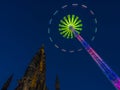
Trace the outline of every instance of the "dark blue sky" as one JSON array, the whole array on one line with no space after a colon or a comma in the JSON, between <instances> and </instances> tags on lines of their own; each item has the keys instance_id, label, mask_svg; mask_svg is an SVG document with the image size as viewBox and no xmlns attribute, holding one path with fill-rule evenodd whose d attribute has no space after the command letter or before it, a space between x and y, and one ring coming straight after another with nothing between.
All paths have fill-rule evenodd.
<instances>
[{"instance_id":1,"label":"dark blue sky","mask_svg":"<svg viewBox=\"0 0 120 90\"><path fill-rule=\"evenodd\" d=\"M49 40L48 37L49 37L47 32L48 24L50 17L54 11L60 7L65 4L78 3L82 3L87 4L90 8L94 10L98 19L98 33L97 33L95 41L91 43L92 46L115 72L120 76L120 52L119 54L120 48L120 34L120 4L119 6L120 2L119 0L97 0L99 1L93 0L1 0L0 3L0 68L0 86L2 86L5 80L13 73L14 73L14 78L9 90L13 90L17 84L17 82L23 75L26 68L28 64L31 60L34 55L38 50L44 42L47 59L46 58L47 66L47 85L49 89L50 90L54 90L55 77L57 73L59 75L61 90L115 90L111 83L110 83L104 75L96 64L84 49L82 52L70 54L71 53L64 53L59 50L57 50Z\"/></svg>"}]
</instances>

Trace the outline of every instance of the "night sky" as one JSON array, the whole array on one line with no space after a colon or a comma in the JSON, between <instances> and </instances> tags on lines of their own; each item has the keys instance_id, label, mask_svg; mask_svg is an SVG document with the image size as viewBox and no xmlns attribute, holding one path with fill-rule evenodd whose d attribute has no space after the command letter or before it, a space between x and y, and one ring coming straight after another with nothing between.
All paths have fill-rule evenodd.
<instances>
[{"instance_id":1,"label":"night sky","mask_svg":"<svg viewBox=\"0 0 120 90\"><path fill-rule=\"evenodd\" d=\"M14 78L10 87L9 90L14 90L17 84L17 82L23 75L27 66L31 60L32 58L39 49L43 43L45 46L46 57L47 69L47 85L49 89L50 90L55 90L55 78L57 73L59 77L61 90L116 90L104 75L100 69L85 50L81 52L72 53L64 53L54 47L52 43L49 40L49 36L47 32L49 19L51 18L51 16L55 10L61 7L62 5L67 4L77 3L82 4L87 4L91 9L95 11L97 19L98 19L98 32L94 41L94 42L90 43L92 47L96 50L108 65L120 76L120 52L119 54L120 48L120 12L120 1L118 0L0 0L0 86L1 88L3 84L12 73L14 74ZM65 45L70 45L67 43L65 43Z\"/></svg>"}]
</instances>

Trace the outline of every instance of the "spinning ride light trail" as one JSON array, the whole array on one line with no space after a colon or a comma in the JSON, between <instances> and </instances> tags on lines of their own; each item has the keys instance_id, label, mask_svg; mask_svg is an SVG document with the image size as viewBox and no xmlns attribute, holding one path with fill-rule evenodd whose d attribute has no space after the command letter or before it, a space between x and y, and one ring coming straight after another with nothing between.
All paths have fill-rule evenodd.
<instances>
[{"instance_id":1,"label":"spinning ride light trail","mask_svg":"<svg viewBox=\"0 0 120 90\"><path fill-rule=\"evenodd\" d=\"M84 47L85 49L90 55L100 68L109 80L114 86L117 90L120 90L120 79L116 73L112 71L112 70L103 60L95 51L82 37L83 35L85 39L86 32L88 34L92 32L92 31L89 30L93 30L94 35L92 35L92 37L91 41L93 41L95 38L94 34L95 35L97 31L96 23L97 25L97 19L95 17L95 13L92 11L94 10L88 9L89 8L85 5L74 4L70 5L65 5L60 8L63 10L56 10L51 18L49 22L48 34L50 35L49 40L53 43L55 47L61 49L61 51L66 52L68 52L72 53L76 51L74 50L68 50L65 48L61 48L62 44L63 46L62 40L61 43L60 40L61 36L63 37L62 39L70 41L71 39L72 43L74 42L74 44L74 45L79 46L80 45ZM88 12L87 14L91 16L92 16L91 22L90 20L89 16L86 15L86 11ZM56 17L56 15L63 15L63 18ZM77 51L81 51L82 49L80 48L76 50ZM57 43L55 41L56 38L59 39ZM70 45L68 46L72 45L68 43L67 42L67 46ZM56 34L59 34L60 36L59 38ZM80 11L82 12L79 14L77 13ZM83 11L85 11L85 14L83 14ZM95 26L94 28L90 28L93 26ZM78 15L79 16L81 17L79 19ZM78 41L78 45L75 44L77 43ZM79 8L80 8L82 9L79 10ZM68 13L66 11L67 9ZM60 42L60 45L58 44ZM80 41L81 44L79 44ZM88 31L89 31L91 32L87 32ZM74 39L76 38L77 40ZM89 34L88 36L90 36ZM74 41L76 41L75 43ZM71 10L72 9L74 10ZM76 12L73 12L74 11ZM94 23L91 23L92 22ZM55 36L54 34L55 33ZM85 35L84 34L85 32ZM58 37L55 37L56 36ZM88 38L87 39L88 41ZM66 44L66 41L65 42Z\"/></svg>"},{"instance_id":2,"label":"spinning ride light trail","mask_svg":"<svg viewBox=\"0 0 120 90\"><path fill-rule=\"evenodd\" d=\"M64 35L62 36L68 39L70 38L73 39L73 33L70 29L69 26L70 26L74 27L77 33L80 34L80 32L82 29L83 24L82 23L81 24L82 20L79 20L79 17L74 15L67 15L67 18L66 16L62 19L64 20L60 20L59 29L61 35ZM71 17L72 17L72 18L71 19Z\"/></svg>"},{"instance_id":3,"label":"spinning ride light trail","mask_svg":"<svg viewBox=\"0 0 120 90\"><path fill-rule=\"evenodd\" d=\"M83 46L85 49L90 55L93 59L98 65L106 76L111 82L115 87L117 90L120 90L120 79L116 73L112 71L112 70L103 60L95 51L82 37L83 36L79 35L77 31L71 26L69 27L71 31L72 31L74 35Z\"/></svg>"},{"instance_id":4,"label":"spinning ride light trail","mask_svg":"<svg viewBox=\"0 0 120 90\"><path fill-rule=\"evenodd\" d=\"M94 41L95 39L95 37L98 31L97 26L97 19L95 15L94 11L87 7L89 6L83 4L81 5L76 3L74 4L68 4L64 5L60 8L54 11L49 20L48 27L48 33L50 42L52 43L54 47L62 51L63 52L70 53L81 52L83 49L82 45L79 45L79 41L78 43L77 40L72 40L75 39L73 34L72 31L71 32L67 26L72 25L78 33L84 35L82 36L86 36L84 38L88 40L89 42L90 43ZM72 46L70 46L66 45L69 44ZM72 43L76 43L76 45L75 45ZM70 24L69 22L70 20ZM60 31L60 35L59 33ZM86 34L87 32L87 36ZM59 41L58 39L59 37ZM67 44L65 44L66 42ZM64 18L61 18L62 17Z\"/></svg>"}]
</instances>

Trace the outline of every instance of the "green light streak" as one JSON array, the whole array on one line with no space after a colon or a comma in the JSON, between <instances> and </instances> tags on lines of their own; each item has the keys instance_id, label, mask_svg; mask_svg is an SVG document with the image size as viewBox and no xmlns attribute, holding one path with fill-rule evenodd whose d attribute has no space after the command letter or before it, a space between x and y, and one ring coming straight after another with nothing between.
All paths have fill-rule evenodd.
<instances>
[{"instance_id":1,"label":"green light streak","mask_svg":"<svg viewBox=\"0 0 120 90\"><path fill-rule=\"evenodd\" d=\"M73 39L74 38L74 34L73 33L69 28L71 25L76 31L77 32L80 34L80 33L83 29L81 28L83 27L82 20L80 20L78 16L72 15L66 15L68 16L64 16L62 20L60 20L59 29L60 34L65 38L69 39Z\"/></svg>"}]
</instances>

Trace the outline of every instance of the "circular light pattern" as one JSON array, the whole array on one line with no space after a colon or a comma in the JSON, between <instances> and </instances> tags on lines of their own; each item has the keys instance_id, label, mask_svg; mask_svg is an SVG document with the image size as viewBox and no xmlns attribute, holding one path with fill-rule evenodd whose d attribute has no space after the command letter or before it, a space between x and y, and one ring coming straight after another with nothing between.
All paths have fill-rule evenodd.
<instances>
[{"instance_id":1,"label":"circular light pattern","mask_svg":"<svg viewBox=\"0 0 120 90\"><path fill-rule=\"evenodd\" d=\"M78 16L72 15L66 15L68 16L64 16L62 20L60 20L59 29L61 35L65 38L69 39L73 39L74 36L72 30L71 32L70 27L73 27L79 35L82 30L82 25L83 27L82 20L80 20Z\"/></svg>"},{"instance_id":2,"label":"circular light pattern","mask_svg":"<svg viewBox=\"0 0 120 90\"><path fill-rule=\"evenodd\" d=\"M74 30L77 30L85 39L86 40L90 43L90 41L94 41L95 40L95 36L98 30L97 27L97 17L96 19L94 11L88 8L88 6L84 5L80 5L76 3L77 4L65 5L60 8L60 9L55 11L52 15L49 21L48 31L49 37L50 42L52 42L56 48L61 50L62 52L66 52L73 53L77 51L78 52L82 51L82 46L78 45L73 44L75 43L77 44L77 40L73 40L71 39L76 39L73 34L72 34L70 30L69 32L69 27L70 25L75 28L78 28ZM80 24L77 24L77 26L74 21L78 18L77 22L76 23L78 23ZM84 15L83 13L84 11ZM65 22L67 23L64 23Z\"/></svg>"}]
</instances>

